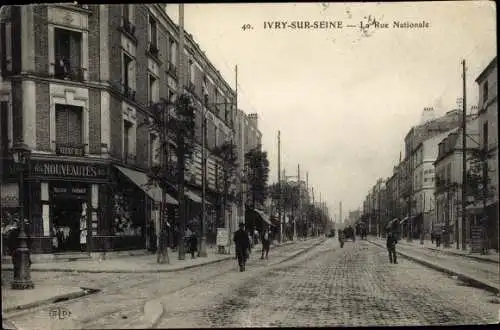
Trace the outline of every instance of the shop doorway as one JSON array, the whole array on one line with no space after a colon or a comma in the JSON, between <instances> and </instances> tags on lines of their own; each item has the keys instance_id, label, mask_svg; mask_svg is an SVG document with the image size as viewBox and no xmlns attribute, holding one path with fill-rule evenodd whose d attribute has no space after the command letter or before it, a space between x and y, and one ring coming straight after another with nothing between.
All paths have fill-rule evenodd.
<instances>
[{"instance_id":1,"label":"shop doorway","mask_svg":"<svg viewBox=\"0 0 500 330\"><path fill-rule=\"evenodd\" d=\"M86 209L86 202L78 198L64 197L61 196L54 200L52 207L53 218L53 246L54 252L84 252L86 249L86 245L82 243L81 234L84 234L84 241L86 242L86 219L84 209Z\"/></svg>"}]
</instances>

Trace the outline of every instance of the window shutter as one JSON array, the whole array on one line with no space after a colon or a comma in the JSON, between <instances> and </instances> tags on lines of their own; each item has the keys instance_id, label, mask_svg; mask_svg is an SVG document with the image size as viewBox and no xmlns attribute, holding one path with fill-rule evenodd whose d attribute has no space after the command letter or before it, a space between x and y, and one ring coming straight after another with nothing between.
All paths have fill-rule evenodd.
<instances>
[{"instance_id":1,"label":"window shutter","mask_svg":"<svg viewBox=\"0 0 500 330\"><path fill-rule=\"evenodd\" d=\"M128 83L129 87L133 89L135 92L136 88L136 62L133 60L129 62L128 67Z\"/></svg>"},{"instance_id":2,"label":"window shutter","mask_svg":"<svg viewBox=\"0 0 500 330\"><path fill-rule=\"evenodd\" d=\"M68 113L67 109L61 107L57 107L56 110L56 143L63 144L69 142L68 137L68 131L67 127L68 119Z\"/></svg>"},{"instance_id":3,"label":"window shutter","mask_svg":"<svg viewBox=\"0 0 500 330\"><path fill-rule=\"evenodd\" d=\"M128 6L129 14L129 18L128 16L129 21L133 24L135 24L135 8L134 4L129 4Z\"/></svg>"},{"instance_id":4,"label":"window shutter","mask_svg":"<svg viewBox=\"0 0 500 330\"><path fill-rule=\"evenodd\" d=\"M6 69L8 72L12 71L12 41L11 28L11 24L12 23L9 22L5 23L5 51Z\"/></svg>"}]
</instances>

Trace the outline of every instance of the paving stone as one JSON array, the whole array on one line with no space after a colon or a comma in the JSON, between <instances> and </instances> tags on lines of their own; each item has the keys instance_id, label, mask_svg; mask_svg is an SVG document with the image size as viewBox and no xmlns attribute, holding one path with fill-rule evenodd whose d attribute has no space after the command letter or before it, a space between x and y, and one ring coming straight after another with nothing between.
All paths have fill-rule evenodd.
<instances>
[{"instance_id":1,"label":"paving stone","mask_svg":"<svg viewBox=\"0 0 500 330\"><path fill-rule=\"evenodd\" d=\"M170 308L170 313L166 313L159 325L161 327L207 327L350 326L405 325L443 325L497 323L498 304L490 303L491 298L488 292L470 287L457 285L457 281L443 274L403 259L399 264L389 264L387 252L366 242L349 242L341 249L329 240L319 248L296 261L264 269L253 269L248 272L220 277L179 292L164 301L164 306Z\"/></svg>"}]
</instances>

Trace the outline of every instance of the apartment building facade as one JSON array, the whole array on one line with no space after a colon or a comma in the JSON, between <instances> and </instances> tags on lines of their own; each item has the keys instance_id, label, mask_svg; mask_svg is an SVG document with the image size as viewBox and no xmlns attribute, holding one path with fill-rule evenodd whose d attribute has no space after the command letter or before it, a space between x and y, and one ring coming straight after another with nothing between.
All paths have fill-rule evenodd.
<instances>
[{"instance_id":1,"label":"apartment building facade","mask_svg":"<svg viewBox=\"0 0 500 330\"><path fill-rule=\"evenodd\" d=\"M203 112L207 117L207 146L209 150L233 136L235 93L209 61L190 35L186 35L184 54L186 74L185 87L179 83L178 42L178 28L166 14L164 6L158 4L94 5L53 5L10 6L1 25L2 73L1 100L2 150L4 173L2 180L2 194L18 195L15 187L16 175L12 170L9 149L20 140L33 149L26 181L25 213L32 224L33 251L48 253L56 251L92 251L147 248L161 198L160 188L148 185L147 173L158 161L158 134L150 129L149 107L162 99L173 100L183 87L193 98L196 109L196 136L198 144L186 173L187 184L186 199L192 203L190 216L195 216L200 201L201 169L201 121ZM216 158L209 151L208 168L208 186L216 196ZM178 204L173 195L166 198L170 206Z\"/></svg>"},{"instance_id":2,"label":"apartment building facade","mask_svg":"<svg viewBox=\"0 0 500 330\"><path fill-rule=\"evenodd\" d=\"M479 90L478 114L479 116L479 148L486 152L488 156L486 170L489 180L487 198L484 203L481 201L475 201L475 203L471 208L472 213L477 220L485 216L488 236L488 247L498 251L499 244L498 242L499 214L498 210L499 206L498 171L498 115L497 94L498 90L497 81L497 58L495 57L486 67L476 80Z\"/></svg>"},{"instance_id":3,"label":"apartment building facade","mask_svg":"<svg viewBox=\"0 0 500 330\"><path fill-rule=\"evenodd\" d=\"M422 234L429 236L432 229L432 225L436 216L433 211L435 208L435 171L434 162L438 156L438 145L450 132L445 132L432 137L421 142L417 147L415 151L415 169L413 173L413 198L415 206L415 213L413 214L414 228L417 232L419 236Z\"/></svg>"},{"instance_id":4,"label":"apartment building facade","mask_svg":"<svg viewBox=\"0 0 500 330\"><path fill-rule=\"evenodd\" d=\"M448 242L462 245L462 241L469 245L470 231L470 220L466 217L462 221L462 192L463 182L462 178L463 144L462 145L463 131L461 128L456 128L448 133L442 140L437 142L438 148L438 154L434 162L435 172L435 217L436 221L432 228L439 233L444 228L449 235ZM471 150L477 148L477 143L479 136L479 122L477 116L469 116L466 128L467 132L466 141L467 146L466 157L467 170L471 163L470 158L471 154Z\"/></svg>"}]
</instances>

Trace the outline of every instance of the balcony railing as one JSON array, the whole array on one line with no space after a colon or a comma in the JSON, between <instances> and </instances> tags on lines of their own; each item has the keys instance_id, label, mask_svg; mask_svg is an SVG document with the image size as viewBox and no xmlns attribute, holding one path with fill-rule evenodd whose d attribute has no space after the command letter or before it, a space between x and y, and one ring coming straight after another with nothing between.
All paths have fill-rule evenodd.
<instances>
[{"instance_id":1,"label":"balcony railing","mask_svg":"<svg viewBox=\"0 0 500 330\"><path fill-rule=\"evenodd\" d=\"M123 91L123 95L128 99L135 102L136 93L137 92L130 87L125 85L122 85Z\"/></svg>"},{"instance_id":2,"label":"balcony railing","mask_svg":"<svg viewBox=\"0 0 500 330\"><path fill-rule=\"evenodd\" d=\"M136 163L136 155L131 153L125 153L123 157L123 162L126 164L131 165L135 165Z\"/></svg>"},{"instance_id":3,"label":"balcony railing","mask_svg":"<svg viewBox=\"0 0 500 330\"><path fill-rule=\"evenodd\" d=\"M54 65L54 77L58 79L69 80L83 82L85 77L84 78L84 73L86 69L81 67L72 67L68 60L63 59L55 62Z\"/></svg>"},{"instance_id":4,"label":"balcony railing","mask_svg":"<svg viewBox=\"0 0 500 330\"><path fill-rule=\"evenodd\" d=\"M177 69L175 65L171 62L169 60L168 65L168 67L167 72L173 76L175 79L177 76Z\"/></svg>"},{"instance_id":5,"label":"balcony railing","mask_svg":"<svg viewBox=\"0 0 500 330\"><path fill-rule=\"evenodd\" d=\"M158 46L154 43L149 42L147 53L157 59L159 59L159 51Z\"/></svg>"},{"instance_id":6,"label":"balcony railing","mask_svg":"<svg viewBox=\"0 0 500 330\"><path fill-rule=\"evenodd\" d=\"M122 23L121 30L136 42L137 42L137 39L135 35L135 26L126 18L122 18Z\"/></svg>"},{"instance_id":7,"label":"balcony railing","mask_svg":"<svg viewBox=\"0 0 500 330\"><path fill-rule=\"evenodd\" d=\"M66 143L64 142L56 142L56 154L59 155L70 156L79 157L83 157L85 154L85 144Z\"/></svg>"}]
</instances>

